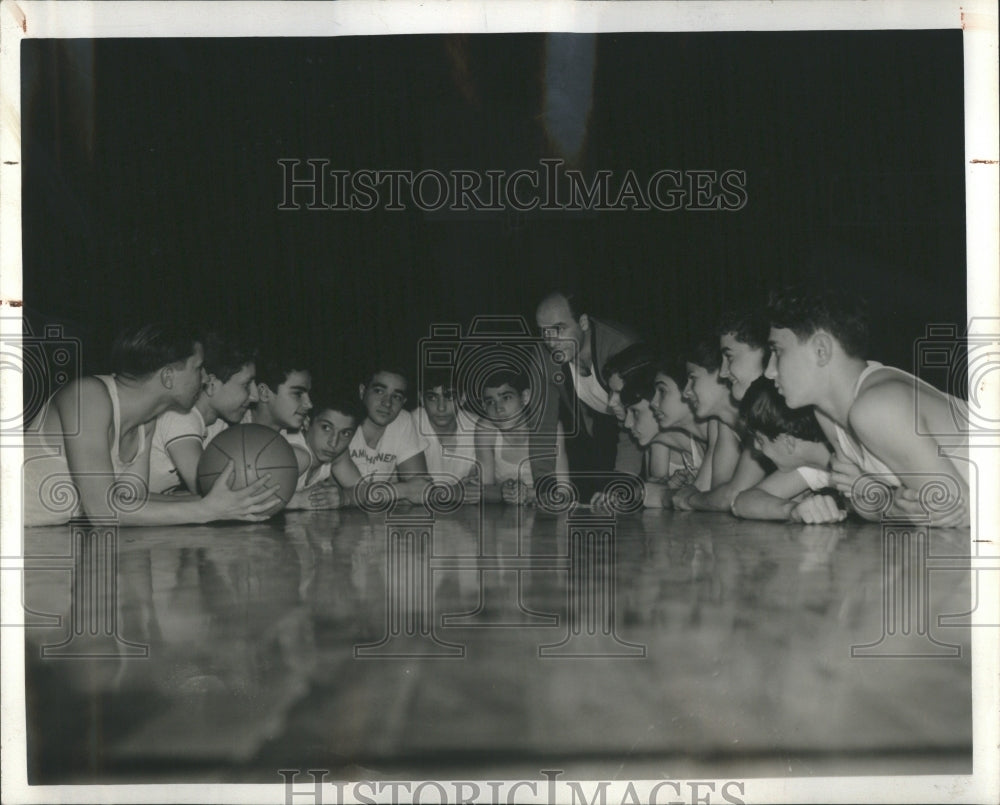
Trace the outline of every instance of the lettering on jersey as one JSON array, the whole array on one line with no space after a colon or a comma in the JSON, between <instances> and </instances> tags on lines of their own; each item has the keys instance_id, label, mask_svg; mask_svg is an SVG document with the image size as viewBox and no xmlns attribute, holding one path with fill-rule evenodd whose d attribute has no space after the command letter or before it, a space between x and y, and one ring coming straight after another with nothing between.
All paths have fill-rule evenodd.
<instances>
[{"instance_id":1,"label":"lettering on jersey","mask_svg":"<svg viewBox=\"0 0 1000 805\"><path fill-rule=\"evenodd\" d=\"M361 448L356 449L352 449L350 454L352 459L360 459L369 464L384 463L396 463L396 454L390 453L379 453L371 454Z\"/></svg>"}]
</instances>

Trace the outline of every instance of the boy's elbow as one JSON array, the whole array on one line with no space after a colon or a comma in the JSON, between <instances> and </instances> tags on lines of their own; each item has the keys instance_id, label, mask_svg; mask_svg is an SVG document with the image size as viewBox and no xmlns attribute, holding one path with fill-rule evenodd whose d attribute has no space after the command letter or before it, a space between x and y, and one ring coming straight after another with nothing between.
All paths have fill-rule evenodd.
<instances>
[{"instance_id":1,"label":"boy's elbow","mask_svg":"<svg viewBox=\"0 0 1000 805\"><path fill-rule=\"evenodd\" d=\"M735 495L729 509L733 515L739 518L744 519L748 518L751 504L750 498L753 497L748 490Z\"/></svg>"}]
</instances>

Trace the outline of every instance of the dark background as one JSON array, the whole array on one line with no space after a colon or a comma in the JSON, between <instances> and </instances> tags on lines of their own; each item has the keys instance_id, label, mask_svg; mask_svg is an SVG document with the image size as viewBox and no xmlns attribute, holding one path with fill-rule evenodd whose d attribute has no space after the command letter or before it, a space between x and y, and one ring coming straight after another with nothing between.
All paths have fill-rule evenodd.
<instances>
[{"instance_id":1,"label":"dark background","mask_svg":"<svg viewBox=\"0 0 1000 805\"><path fill-rule=\"evenodd\" d=\"M532 322L535 303L545 288L571 280L591 294L591 314L630 323L664 351L679 349L713 326L723 308L761 301L772 287L803 281L854 288L871 301L874 358L911 368L915 341L930 324L966 321L962 40L957 31L607 34L597 36L592 107L585 145L575 165L587 173L610 168L618 181L630 167L643 179L660 168L746 170L748 204L738 212L479 213L283 211L281 159L325 158L340 169L539 169L538 159L560 155L544 128L545 35L389 36L328 39L148 40L28 40L22 46L24 289L26 318L35 329L58 321L67 335L83 339L83 370L102 370L111 338L125 323L179 315L249 332L259 345L289 339L300 343L319 385L356 381L371 360L391 355L416 366L417 342L435 321L467 324L475 314L523 314Z\"/></svg>"}]
</instances>

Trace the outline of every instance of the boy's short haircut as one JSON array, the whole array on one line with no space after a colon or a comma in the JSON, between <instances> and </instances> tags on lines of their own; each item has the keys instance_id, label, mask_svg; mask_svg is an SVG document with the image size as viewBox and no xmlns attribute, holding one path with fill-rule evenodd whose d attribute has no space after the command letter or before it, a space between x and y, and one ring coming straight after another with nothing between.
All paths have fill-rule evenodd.
<instances>
[{"instance_id":1,"label":"boy's short haircut","mask_svg":"<svg viewBox=\"0 0 1000 805\"><path fill-rule=\"evenodd\" d=\"M769 323L767 317L762 312L755 310L726 311L720 319L717 331L718 336L732 334L736 341L746 344L754 349L763 350L768 350L769 336Z\"/></svg>"},{"instance_id":2,"label":"boy's short haircut","mask_svg":"<svg viewBox=\"0 0 1000 805\"><path fill-rule=\"evenodd\" d=\"M772 441L782 434L788 434L800 439L813 442L825 442L825 436L815 416L813 406L807 406L796 409L789 408L771 380L761 376L750 385L740 403L740 418L746 430L751 434L759 434Z\"/></svg>"},{"instance_id":3,"label":"boy's short haircut","mask_svg":"<svg viewBox=\"0 0 1000 805\"><path fill-rule=\"evenodd\" d=\"M237 343L232 337L214 332L209 332L204 335L202 342L204 353L204 368L207 373L213 375L224 384L245 366L250 363L256 363L256 350Z\"/></svg>"},{"instance_id":4,"label":"boy's short haircut","mask_svg":"<svg viewBox=\"0 0 1000 805\"><path fill-rule=\"evenodd\" d=\"M113 342L110 359L110 369L115 374L130 378L139 378L147 376L166 366L186 362L194 353L197 340L193 330L182 324L163 323L148 324L122 331Z\"/></svg>"},{"instance_id":5,"label":"boy's short haircut","mask_svg":"<svg viewBox=\"0 0 1000 805\"><path fill-rule=\"evenodd\" d=\"M656 357L648 345L638 342L630 345L608 358L603 367L604 378L608 378L617 373L624 380L630 374L641 367L656 362Z\"/></svg>"},{"instance_id":6,"label":"boy's short haircut","mask_svg":"<svg viewBox=\"0 0 1000 805\"><path fill-rule=\"evenodd\" d=\"M420 387L419 391L421 394L433 390L434 388L441 387L446 390L450 389L455 391L454 376L454 368L446 366L433 366L431 367L424 367L420 379Z\"/></svg>"},{"instance_id":7,"label":"boy's short haircut","mask_svg":"<svg viewBox=\"0 0 1000 805\"><path fill-rule=\"evenodd\" d=\"M686 362L703 368L709 372L717 372L721 368L722 358L718 336L698 342L686 352Z\"/></svg>"},{"instance_id":8,"label":"boy's short haircut","mask_svg":"<svg viewBox=\"0 0 1000 805\"><path fill-rule=\"evenodd\" d=\"M820 330L828 332L839 342L845 353L854 358L867 358L869 329L866 301L857 295L841 290L826 289L818 291L800 288L792 288L780 293L773 293L769 301L768 310L771 327L791 330L801 342Z\"/></svg>"},{"instance_id":9,"label":"boy's short haircut","mask_svg":"<svg viewBox=\"0 0 1000 805\"><path fill-rule=\"evenodd\" d=\"M327 411L332 411L351 418L357 426L366 418L366 412L360 400L345 394L339 394L334 396L322 397L313 408L311 412L312 421Z\"/></svg>"},{"instance_id":10,"label":"boy's short haircut","mask_svg":"<svg viewBox=\"0 0 1000 805\"><path fill-rule=\"evenodd\" d=\"M290 374L297 371L309 372L304 363L296 356L283 352L264 352L258 359L256 365L256 381L265 385L273 392L277 392L278 388L286 381Z\"/></svg>"},{"instance_id":11,"label":"boy's short haircut","mask_svg":"<svg viewBox=\"0 0 1000 805\"><path fill-rule=\"evenodd\" d=\"M657 360L655 364L657 374L661 374L673 380L680 390L684 389L687 383L687 375L686 362L682 357L675 355L671 355L667 357L662 357Z\"/></svg>"},{"instance_id":12,"label":"boy's short haircut","mask_svg":"<svg viewBox=\"0 0 1000 805\"><path fill-rule=\"evenodd\" d=\"M409 389L410 383L409 373L398 364L390 362L377 362L371 372L364 376L362 384L367 387L378 373L394 374L403 378Z\"/></svg>"},{"instance_id":13,"label":"boy's short haircut","mask_svg":"<svg viewBox=\"0 0 1000 805\"><path fill-rule=\"evenodd\" d=\"M526 373L505 368L495 370L485 377L480 386L481 391L484 393L486 388L498 388L506 384L510 385L517 393L522 393L530 388L530 381Z\"/></svg>"},{"instance_id":14,"label":"boy's short haircut","mask_svg":"<svg viewBox=\"0 0 1000 805\"><path fill-rule=\"evenodd\" d=\"M633 405L642 400L651 401L656 394L655 379L660 370L658 364L650 363L641 366L632 371L625 380L620 396L622 404L626 407Z\"/></svg>"}]
</instances>

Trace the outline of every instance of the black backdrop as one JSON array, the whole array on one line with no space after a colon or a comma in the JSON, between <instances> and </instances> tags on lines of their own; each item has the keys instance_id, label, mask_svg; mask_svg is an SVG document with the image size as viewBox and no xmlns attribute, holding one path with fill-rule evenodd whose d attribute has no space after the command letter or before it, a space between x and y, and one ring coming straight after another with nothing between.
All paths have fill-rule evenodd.
<instances>
[{"instance_id":1,"label":"black backdrop","mask_svg":"<svg viewBox=\"0 0 1000 805\"><path fill-rule=\"evenodd\" d=\"M260 344L282 337L302 342L320 385L351 380L377 355L403 353L415 367L417 342L433 322L466 322L479 313L531 315L542 289L570 278L591 294L593 314L631 323L664 350L679 347L713 324L722 308L760 299L772 287L801 279L855 288L873 304L873 357L907 367L926 324L965 322L965 246L961 31L605 34L597 36L592 109L580 170L649 175L660 168L746 170L747 205L739 211L455 214L407 211L282 211L282 159L324 158L340 169L537 169L539 159L557 155L544 131L544 34L209 40L28 40L22 44L24 292L26 317L36 327L53 321L84 341L84 370L102 370L109 341L124 322L182 314L249 331Z\"/></svg>"}]
</instances>

